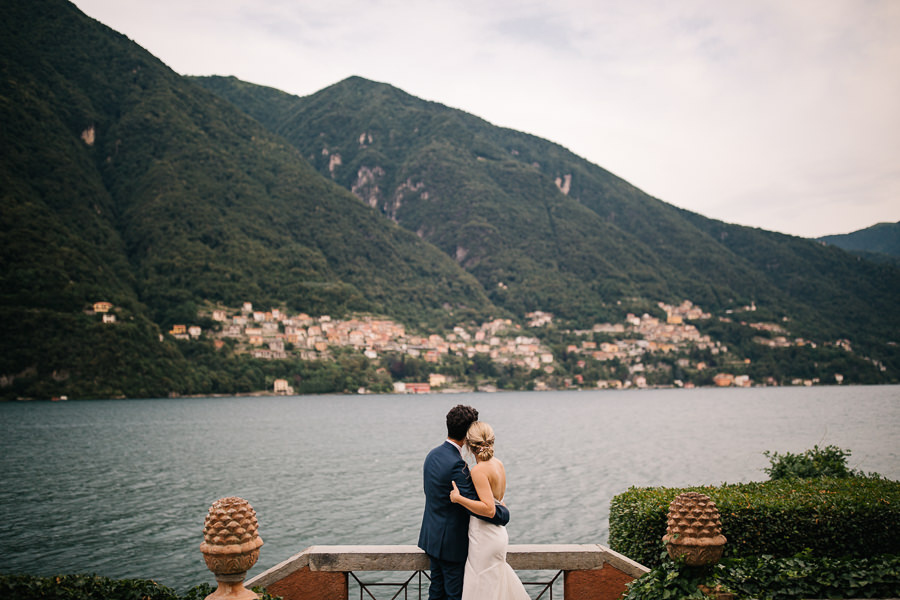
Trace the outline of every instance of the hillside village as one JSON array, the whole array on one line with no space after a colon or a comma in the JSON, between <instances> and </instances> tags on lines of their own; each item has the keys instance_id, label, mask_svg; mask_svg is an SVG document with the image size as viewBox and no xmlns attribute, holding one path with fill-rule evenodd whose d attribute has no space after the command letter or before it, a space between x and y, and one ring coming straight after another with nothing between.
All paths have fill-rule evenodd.
<instances>
[{"instance_id":1,"label":"hillside village","mask_svg":"<svg viewBox=\"0 0 900 600\"><path fill-rule=\"evenodd\" d=\"M280 309L257 310L248 302L238 309L217 308L201 312L198 321L215 324L205 331L197 324L175 324L168 333L177 340L210 340L217 351L229 345L235 353L263 360L330 361L338 351L358 352L374 363L391 354L411 357L432 365L427 382L394 381L394 390L400 392L424 392L459 388L462 383L441 372L441 366L449 356L486 357L497 366L516 369L529 375L529 389L654 387L660 379L651 374L674 365L682 372L702 372L710 366L695 357L728 355L728 347L704 334L692 323L713 320L732 324L734 310L715 318L687 299L678 306L658 302L661 318L645 313L640 316L629 313L621 323L597 323L590 329L556 331L567 343L550 345L545 334L556 327L553 314L540 311L529 313L524 326L509 319L496 319L477 325L457 326L445 334L420 335L408 332L405 326L389 319L363 315L341 320L328 315L288 314ZM813 342L791 336L783 324L743 321L739 323L758 332L752 342L771 348L815 346ZM718 386L776 385L774 380L753 381L749 375L717 370L711 381ZM102 316L103 323L116 324L114 307L109 302L97 302L92 311ZM292 394L293 390L285 379L277 379L271 392ZM675 378L663 384L693 388L693 381ZM598 367L608 377L584 377L590 366ZM791 380L793 385L811 385L822 382L816 378ZM741 367L751 361L731 355L726 362ZM853 351L844 339L832 344L849 353ZM757 311L752 304L737 311L745 315ZM843 376L835 373L833 383L842 383ZM489 381L478 389L493 389Z\"/></svg>"}]
</instances>

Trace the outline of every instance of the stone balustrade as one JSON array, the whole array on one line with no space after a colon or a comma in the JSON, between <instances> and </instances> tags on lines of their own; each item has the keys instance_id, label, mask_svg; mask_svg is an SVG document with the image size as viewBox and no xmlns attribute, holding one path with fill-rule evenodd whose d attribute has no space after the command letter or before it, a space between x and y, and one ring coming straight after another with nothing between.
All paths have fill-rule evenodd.
<instances>
[{"instance_id":1,"label":"stone balustrade","mask_svg":"<svg viewBox=\"0 0 900 600\"><path fill-rule=\"evenodd\" d=\"M386 546L311 546L298 554L247 581L246 587L262 586L271 594L281 596L286 600L342 600L349 597L349 572L380 571L416 572L429 570L429 558L416 546ZM589 544L585 545L509 545L506 561L517 571L539 571L544 570L563 571L564 596L566 600L610 600L621 597L627 583L648 572L647 568L601 545Z\"/></svg>"}]
</instances>

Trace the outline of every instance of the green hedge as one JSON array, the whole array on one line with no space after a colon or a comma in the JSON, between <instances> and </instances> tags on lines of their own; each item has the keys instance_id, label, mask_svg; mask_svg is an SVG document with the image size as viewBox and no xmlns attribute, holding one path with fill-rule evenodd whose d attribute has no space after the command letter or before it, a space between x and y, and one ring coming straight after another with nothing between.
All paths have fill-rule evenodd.
<instances>
[{"instance_id":1,"label":"green hedge","mask_svg":"<svg viewBox=\"0 0 900 600\"><path fill-rule=\"evenodd\" d=\"M669 503L681 492L695 491L708 495L717 505L723 525L723 533L728 540L725 550L725 557L769 555L789 558L809 548L816 557L867 557L882 554L900 554L900 482L874 478L840 479L784 480L692 488L633 488L612 498L609 521L610 527L609 545L614 550L649 567L660 565L660 541L666 530L666 517Z\"/></svg>"},{"instance_id":2,"label":"green hedge","mask_svg":"<svg viewBox=\"0 0 900 600\"><path fill-rule=\"evenodd\" d=\"M714 588L718 585L731 592L740 600L751 598L755 600L798 600L808 598L877 598L900 597L900 556L889 555L851 559L817 558L806 553L790 558L776 558L768 556L726 559L711 568L690 568L667 559L663 563L629 585L625 600L707 599L698 589L699 583Z\"/></svg>"},{"instance_id":3,"label":"green hedge","mask_svg":"<svg viewBox=\"0 0 900 600\"><path fill-rule=\"evenodd\" d=\"M75 574L50 577L43 577L28 575L0 575L0 597L18 600L203 600L216 589L208 584L201 584L180 595L171 589L150 580L130 579L113 579L92 575ZM281 600L269 595L258 588L254 588L262 600Z\"/></svg>"},{"instance_id":4,"label":"green hedge","mask_svg":"<svg viewBox=\"0 0 900 600\"><path fill-rule=\"evenodd\" d=\"M809 598L889 598L900 597L900 556L892 555L875 556L868 558L816 558L803 554L790 558L776 558L768 555L727 560L717 569L716 580L742 598L797 600Z\"/></svg>"}]
</instances>

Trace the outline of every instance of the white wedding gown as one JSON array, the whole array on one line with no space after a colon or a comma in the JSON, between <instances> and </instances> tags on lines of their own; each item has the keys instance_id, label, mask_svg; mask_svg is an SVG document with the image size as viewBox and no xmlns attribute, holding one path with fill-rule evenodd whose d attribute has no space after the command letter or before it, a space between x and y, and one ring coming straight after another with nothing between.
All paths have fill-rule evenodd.
<instances>
[{"instance_id":1,"label":"white wedding gown","mask_svg":"<svg viewBox=\"0 0 900 600\"><path fill-rule=\"evenodd\" d=\"M530 597L513 569L506 562L508 535L506 528L486 522L474 516L470 516L468 535L469 545L463 584L462 600L530 600Z\"/></svg>"}]
</instances>

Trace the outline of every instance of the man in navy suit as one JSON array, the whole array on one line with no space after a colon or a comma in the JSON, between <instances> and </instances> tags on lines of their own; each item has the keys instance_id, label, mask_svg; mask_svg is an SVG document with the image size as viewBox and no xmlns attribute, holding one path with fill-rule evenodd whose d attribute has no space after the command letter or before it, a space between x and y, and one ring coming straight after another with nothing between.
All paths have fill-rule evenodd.
<instances>
[{"instance_id":1,"label":"man in navy suit","mask_svg":"<svg viewBox=\"0 0 900 600\"><path fill-rule=\"evenodd\" d=\"M430 451L424 462L424 487L426 501L418 545L430 557L431 577L429 600L461 600L465 562L468 554L468 536L469 512L460 505L450 502L451 481L455 481L461 494L472 499L479 499L461 454L469 426L478 419L478 411L469 406L457 405L447 414L446 421L448 439L441 445ZM494 517L485 520L504 527L509 521L509 513L505 506L497 504Z\"/></svg>"}]
</instances>

